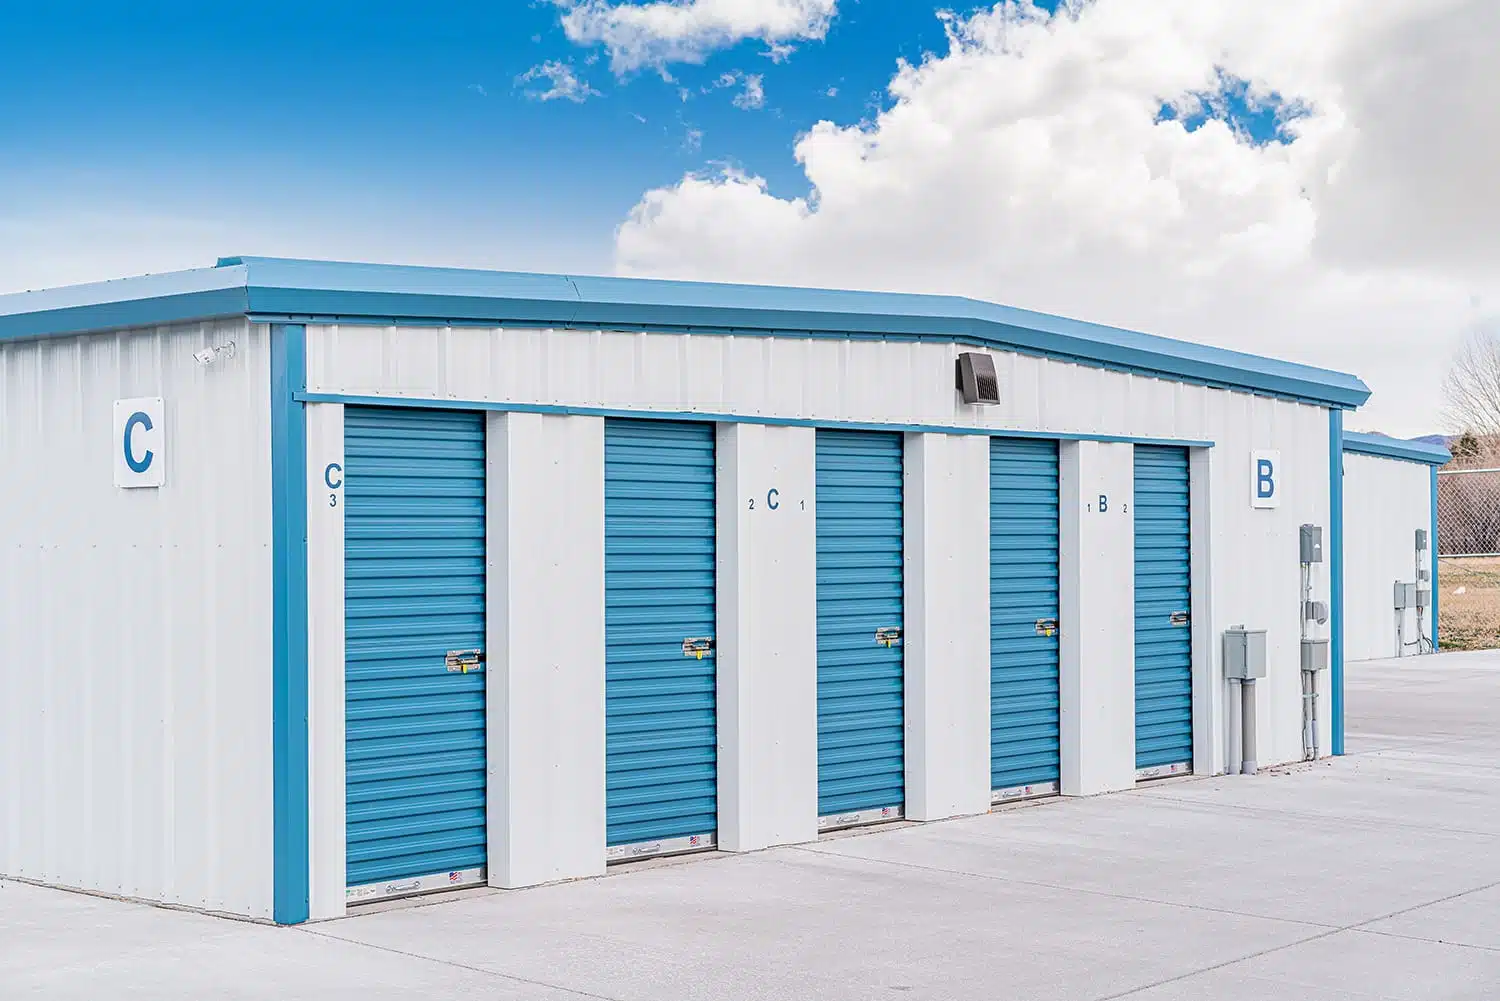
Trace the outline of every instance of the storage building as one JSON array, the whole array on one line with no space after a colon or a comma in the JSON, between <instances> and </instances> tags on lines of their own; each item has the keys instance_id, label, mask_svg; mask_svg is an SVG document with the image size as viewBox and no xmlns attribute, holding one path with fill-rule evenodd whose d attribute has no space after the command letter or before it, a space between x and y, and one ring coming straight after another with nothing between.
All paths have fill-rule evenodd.
<instances>
[{"instance_id":1,"label":"storage building","mask_svg":"<svg viewBox=\"0 0 1500 1001\"><path fill-rule=\"evenodd\" d=\"M1410 656L1436 651L1438 642L1437 533L1438 468L1451 460L1450 452L1441 446L1392 438L1384 435L1347 432L1343 437L1346 637L1345 656L1348 661Z\"/></svg>"},{"instance_id":2,"label":"storage building","mask_svg":"<svg viewBox=\"0 0 1500 1001\"><path fill-rule=\"evenodd\" d=\"M1015 798L1106 793L1167 775L1221 773L1237 765L1239 692L1223 679L1225 633L1264 639L1254 738L1261 765L1342 751L1342 419L1369 391L1349 375L959 298L232 258L213 268L0 298L0 875L290 923L337 916L365 900L481 883L512 888L603 873L610 863L675 851L745 851L812 840L839 826L975 814Z\"/></svg>"}]
</instances>

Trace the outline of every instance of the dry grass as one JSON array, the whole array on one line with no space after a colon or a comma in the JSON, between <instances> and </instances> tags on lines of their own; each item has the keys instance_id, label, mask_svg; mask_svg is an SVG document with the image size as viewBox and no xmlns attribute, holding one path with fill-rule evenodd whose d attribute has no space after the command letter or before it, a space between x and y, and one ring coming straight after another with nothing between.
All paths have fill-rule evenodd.
<instances>
[{"instance_id":1,"label":"dry grass","mask_svg":"<svg viewBox=\"0 0 1500 1001\"><path fill-rule=\"evenodd\" d=\"M1500 648L1500 558L1478 558L1448 559L1439 560L1439 647L1446 650L1465 650Z\"/></svg>"}]
</instances>

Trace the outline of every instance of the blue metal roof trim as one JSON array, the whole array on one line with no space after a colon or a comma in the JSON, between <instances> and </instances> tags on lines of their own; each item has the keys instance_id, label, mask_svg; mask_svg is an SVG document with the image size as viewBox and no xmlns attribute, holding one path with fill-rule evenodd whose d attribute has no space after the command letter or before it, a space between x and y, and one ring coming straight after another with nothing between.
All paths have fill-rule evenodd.
<instances>
[{"instance_id":1,"label":"blue metal roof trim","mask_svg":"<svg viewBox=\"0 0 1500 1001\"><path fill-rule=\"evenodd\" d=\"M1402 440L1379 434L1344 432L1342 439L1344 452L1391 458L1437 466L1444 465L1452 459L1451 453L1445 448L1422 442Z\"/></svg>"},{"instance_id":2,"label":"blue metal roof trim","mask_svg":"<svg viewBox=\"0 0 1500 1001\"><path fill-rule=\"evenodd\" d=\"M295 321L364 322L527 323L566 327L640 328L958 341L1218 387L1243 390L1342 408L1356 408L1370 396L1367 386L1353 375L960 297L599 277L584 277L247 257L222 258L214 272L236 276L222 285L243 292L245 313L258 318ZM79 290L57 290L51 310L6 310L8 297L0 297L0 336L41 336L126 324L102 322L114 314L70 314L66 298ZM132 325L153 322L142 296L131 296L140 308L116 311ZM167 318L179 320L192 303L162 302ZM204 301L205 315L219 315L226 303ZM132 291L145 278L105 284Z\"/></svg>"},{"instance_id":3,"label":"blue metal roof trim","mask_svg":"<svg viewBox=\"0 0 1500 1001\"><path fill-rule=\"evenodd\" d=\"M189 321L245 314L248 306L248 267L202 269L136 277L62 288L0 295L0 340L43 338L108 329Z\"/></svg>"}]
</instances>

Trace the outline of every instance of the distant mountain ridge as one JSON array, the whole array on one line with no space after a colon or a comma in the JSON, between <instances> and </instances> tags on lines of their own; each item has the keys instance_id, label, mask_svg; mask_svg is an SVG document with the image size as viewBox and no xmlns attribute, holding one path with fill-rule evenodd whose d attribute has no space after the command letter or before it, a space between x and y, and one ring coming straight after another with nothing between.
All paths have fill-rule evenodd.
<instances>
[{"instance_id":1,"label":"distant mountain ridge","mask_svg":"<svg viewBox=\"0 0 1500 1001\"><path fill-rule=\"evenodd\" d=\"M1446 448L1456 436L1440 434L1431 434L1405 439L1400 439L1380 431L1370 431L1362 433L1374 434L1397 441L1404 441L1408 442L1441 446Z\"/></svg>"}]
</instances>

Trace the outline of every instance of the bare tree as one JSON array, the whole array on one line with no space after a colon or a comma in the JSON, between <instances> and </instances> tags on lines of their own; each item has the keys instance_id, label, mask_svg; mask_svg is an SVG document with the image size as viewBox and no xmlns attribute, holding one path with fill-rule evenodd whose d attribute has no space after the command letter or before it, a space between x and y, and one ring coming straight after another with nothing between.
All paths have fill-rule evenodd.
<instances>
[{"instance_id":1,"label":"bare tree","mask_svg":"<svg viewBox=\"0 0 1500 1001\"><path fill-rule=\"evenodd\" d=\"M1491 330L1471 332L1456 353L1444 386L1445 416L1453 431L1473 431L1482 437L1500 434L1500 335Z\"/></svg>"}]
</instances>

